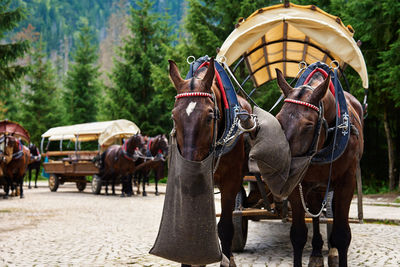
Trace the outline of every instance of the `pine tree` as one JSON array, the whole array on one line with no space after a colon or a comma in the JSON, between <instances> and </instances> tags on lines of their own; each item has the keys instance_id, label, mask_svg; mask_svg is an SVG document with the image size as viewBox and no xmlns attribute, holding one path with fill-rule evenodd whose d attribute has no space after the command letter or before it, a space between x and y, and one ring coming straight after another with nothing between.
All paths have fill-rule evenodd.
<instances>
[{"instance_id":1,"label":"pine tree","mask_svg":"<svg viewBox=\"0 0 400 267\"><path fill-rule=\"evenodd\" d=\"M23 96L23 101L22 110L23 110L21 123L30 133L32 142L38 145L41 139L41 135L50 128L63 124L62 118L63 118L60 106L61 95L59 90L56 85L55 71L50 60L46 60L40 44L38 49L32 53L32 66L27 76L26 83L26 87Z\"/></svg>"},{"instance_id":2,"label":"pine tree","mask_svg":"<svg viewBox=\"0 0 400 267\"><path fill-rule=\"evenodd\" d=\"M17 8L13 10L10 10L10 0L0 0L0 40L2 40L0 47L0 119L11 114L7 112L10 107L14 105L12 101L13 97L12 86L16 84L19 80L27 71L27 67L22 66L17 63L17 59L23 56L25 52L29 49L29 41L13 42L4 41L6 32L13 30L24 17L24 12L22 8Z\"/></svg>"},{"instance_id":3,"label":"pine tree","mask_svg":"<svg viewBox=\"0 0 400 267\"><path fill-rule=\"evenodd\" d=\"M118 54L119 58L115 60L115 65L112 72L111 79L114 85L107 90L110 100L107 106L110 118L115 119L123 118L134 121L145 134L152 135L160 132L162 129L154 126L160 125L160 115L169 112L162 107L149 105L154 99L157 92L154 86L154 77L151 72L161 66L166 66L165 54L166 54L166 45L170 44L169 29L165 21L161 20L159 15L150 12L152 4L149 0L144 0L143 2L137 1L138 9L130 8L131 13L128 22L128 26L130 33L124 41L123 46L119 48ZM165 67L165 76L167 74ZM162 111L158 112L161 107Z\"/></svg>"},{"instance_id":4,"label":"pine tree","mask_svg":"<svg viewBox=\"0 0 400 267\"><path fill-rule=\"evenodd\" d=\"M65 84L66 90L64 96L64 102L66 106L67 122L70 124L92 122L96 120L97 112L97 101L99 93L102 87L98 78L100 75L99 68L96 64L98 58L97 47L92 44L94 37L91 33L89 28L87 24L81 27L77 44L77 50L73 56L74 62L68 71Z\"/></svg>"}]
</instances>

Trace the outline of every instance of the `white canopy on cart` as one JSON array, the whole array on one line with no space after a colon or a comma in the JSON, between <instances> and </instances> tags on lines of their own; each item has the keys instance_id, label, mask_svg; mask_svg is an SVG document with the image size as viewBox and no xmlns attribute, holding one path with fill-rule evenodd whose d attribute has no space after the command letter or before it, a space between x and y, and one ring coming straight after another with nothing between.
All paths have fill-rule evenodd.
<instances>
[{"instance_id":1,"label":"white canopy on cart","mask_svg":"<svg viewBox=\"0 0 400 267\"><path fill-rule=\"evenodd\" d=\"M77 137L79 141L88 141L97 140L101 146L107 146L111 144L115 138L125 138L140 133L140 130L136 124L128 120L121 119L121 120L106 121L100 122L96 122L80 124L65 126L55 127L50 129L43 134L42 133L42 138L47 138L52 141L55 140L68 140L75 141Z\"/></svg>"},{"instance_id":2,"label":"white canopy on cart","mask_svg":"<svg viewBox=\"0 0 400 267\"><path fill-rule=\"evenodd\" d=\"M312 5L305 6L290 4L281 4L260 9L249 16L246 20L242 19L235 30L230 34L221 47L216 59L221 62L225 61L227 65L233 64L239 57L244 56L247 67L251 75L254 85L258 87L267 82L276 78L275 68L281 69L286 77L295 77L299 70L299 62L304 61L309 65L317 61L325 62L329 65L333 60L337 60L342 68L348 63L361 77L363 87L368 89L368 77L366 65L362 54L356 42L353 38L354 31L350 25L346 27L338 17L331 15Z\"/></svg>"}]
</instances>

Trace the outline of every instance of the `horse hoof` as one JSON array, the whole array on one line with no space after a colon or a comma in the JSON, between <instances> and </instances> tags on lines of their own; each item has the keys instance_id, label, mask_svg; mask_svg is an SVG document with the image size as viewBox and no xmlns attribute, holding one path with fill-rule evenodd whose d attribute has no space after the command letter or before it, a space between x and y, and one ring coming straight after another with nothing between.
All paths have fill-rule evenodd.
<instances>
[{"instance_id":1,"label":"horse hoof","mask_svg":"<svg viewBox=\"0 0 400 267\"><path fill-rule=\"evenodd\" d=\"M24 195L20 195L21 200L23 197L24 199Z\"/></svg>"},{"instance_id":2,"label":"horse hoof","mask_svg":"<svg viewBox=\"0 0 400 267\"><path fill-rule=\"evenodd\" d=\"M159 192L155 192L155 195L158 196L159 196Z\"/></svg>"},{"instance_id":3,"label":"horse hoof","mask_svg":"<svg viewBox=\"0 0 400 267\"><path fill-rule=\"evenodd\" d=\"M309 261L308 267L323 267L324 265L324 261L322 256L310 256Z\"/></svg>"},{"instance_id":4,"label":"horse hoof","mask_svg":"<svg viewBox=\"0 0 400 267\"><path fill-rule=\"evenodd\" d=\"M234 256L231 256L230 259L229 263L229 267L236 267L237 266L234 260Z\"/></svg>"},{"instance_id":5,"label":"horse hoof","mask_svg":"<svg viewBox=\"0 0 400 267\"><path fill-rule=\"evenodd\" d=\"M143 191L142 196L147 196L147 194L148 193L144 192Z\"/></svg>"},{"instance_id":6,"label":"horse hoof","mask_svg":"<svg viewBox=\"0 0 400 267\"><path fill-rule=\"evenodd\" d=\"M31 186L28 186L28 189L31 189Z\"/></svg>"},{"instance_id":7,"label":"horse hoof","mask_svg":"<svg viewBox=\"0 0 400 267\"><path fill-rule=\"evenodd\" d=\"M35 188L37 188L39 187L35 185L34 189Z\"/></svg>"},{"instance_id":8,"label":"horse hoof","mask_svg":"<svg viewBox=\"0 0 400 267\"><path fill-rule=\"evenodd\" d=\"M338 250L336 248L332 248L329 250L328 261L328 266L331 267L338 267L339 265L339 261Z\"/></svg>"},{"instance_id":9,"label":"horse hoof","mask_svg":"<svg viewBox=\"0 0 400 267\"><path fill-rule=\"evenodd\" d=\"M125 197L125 194L121 194L120 197Z\"/></svg>"},{"instance_id":10,"label":"horse hoof","mask_svg":"<svg viewBox=\"0 0 400 267\"><path fill-rule=\"evenodd\" d=\"M6 195L2 197L4 198L2 199L8 199L8 196Z\"/></svg>"}]
</instances>

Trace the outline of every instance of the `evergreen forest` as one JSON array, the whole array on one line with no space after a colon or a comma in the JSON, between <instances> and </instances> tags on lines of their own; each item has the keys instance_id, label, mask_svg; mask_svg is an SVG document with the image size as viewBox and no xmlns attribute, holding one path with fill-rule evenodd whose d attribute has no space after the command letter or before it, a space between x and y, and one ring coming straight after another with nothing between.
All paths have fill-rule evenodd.
<instances>
[{"instance_id":1,"label":"evergreen forest","mask_svg":"<svg viewBox=\"0 0 400 267\"><path fill-rule=\"evenodd\" d=\"M200 57L204 55L215 56L216 50L234 29L239 18L246 18L259 8L279 4L279 0L99 0L84 1L72 0L0 0L0 120L7 119L18 122L28 130L34 143L40 144L41 134L51 127L104 120L127 119L136 123L144 134L151 136L163 133L168 134L172 129L171 111L174 104L176 92L168 77L168 59L174 60L184 76L189 67L186 61L188 56ZM400 2L388 0L377 1L369 0L292 0L294 4L315 5L327 12L339 16L345 25L351 25L355 31L354 38L362 43L360 48L366 61L369 76L368 109L364 130L365 137L364 154L361 163L364 193L376 193L400 190L400 19ZM271 82L255 95L256 101L267 108L272 106L280 94L275 82ZM350 67L346 70L351 93L362 103L364 93L359 76Z\"/></svg>"}]
</instances>

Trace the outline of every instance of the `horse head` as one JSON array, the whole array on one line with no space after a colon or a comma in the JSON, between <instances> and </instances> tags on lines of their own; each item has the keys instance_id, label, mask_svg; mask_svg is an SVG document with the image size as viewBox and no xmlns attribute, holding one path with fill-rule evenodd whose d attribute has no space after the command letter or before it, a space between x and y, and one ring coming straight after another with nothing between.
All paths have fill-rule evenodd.
<instances>
[{"instance_id":1,"label":"horse head","mask_svg":"<svg viewBox=\"0 0 400 267\"><path fill-rule=\"evenodd\" d=\"M314 137L318 134L316 129L319 122L318 120L323 117L321 106L327 107L324 103L328 101L322 101L326 94L329 86L330 76L329 76L315 88L309 85L303 85L297 88L293 88L287 83L280 70L276 69L278 84L286 98L285 102L276 117L280 123L290 146L292 156L300 156L306 154L309 150L313 143ZM331 98L333 96L329 94Z\"/></svg>"},{"instance_id":2,"label":"horse head","mask_svg":"<svg viewBox=\"0 0 400 267\"><path fill-rule=\"evenodd\" d=\"M161 135L156 136L154 144L154 146L156 150L155 152L158 154L161 153L164 159L165 158L166 158L168 154L168 140L164 133Z\"/></svg>"},{"instance_id":3,"label":"horse head","mask_svg":"<svg viewBox=\"0 0 400 267\"><path fill-rule=\"evenodd\" d=\"M189 160L196 161L202 161L213 149L214 141L217 134L218 128L219 111L221 108L221 96L219 91L214 83L215 70L214 65L214 58L210 59L208 67L203 67L198 70L191 79L185 80L181 78L177 65L171 60L169 60L169 75L172 82L177 91L176 101L172 113L172 118L174 122L178 147L183 157Z\"/></svg>"},{"instance_id":4,"label":"horse head","mask_svg":"<svg viewBox=\"0 0 400 267\"><path fill-rule=\"evenodd\" d=\"M137 149L139 149L143 147L144 146L144 142L143 138L140 134L136 134L132 136L126 141L125 145L125 151L131 155L133 155Z\"/></svg>"}]
</instances>

